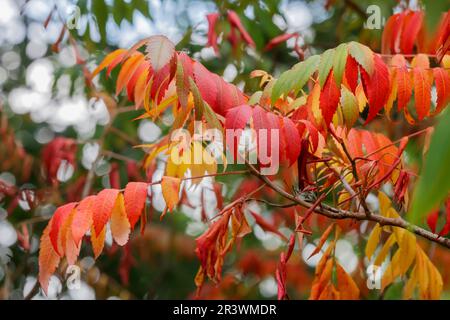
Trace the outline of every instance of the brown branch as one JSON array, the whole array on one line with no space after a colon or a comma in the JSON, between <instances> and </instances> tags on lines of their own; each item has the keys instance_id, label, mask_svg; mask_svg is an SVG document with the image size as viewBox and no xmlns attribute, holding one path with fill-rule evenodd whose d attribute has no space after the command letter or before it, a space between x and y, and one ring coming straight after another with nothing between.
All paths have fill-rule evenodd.
<instances>
[{"instance_id":1,"label":"brown branch","mask_svg":"<svg viewBox=\"0 0 450 320\"><path fill-rule=\"evenodd\" d=\"M322 204L314 209L314 212L325 216L332 219L353 219L361 221L367 220L368 221L372 221L378 223L383 226L385 225L403 228L412 232L417 235L439 244L450 249L450 239L445 238L408 222L401 218L389 218L371 213L367 216L365 212L358 212L348 211L332 207L325 204ZM279 186L275 184L265 176L260 174L260 173L253 165L246 163L250 169L251 173L267 184L267 186L271 188L279 194L287 199L297 203L302 206L308 209L314 206L314 204L297 197L289 193Z\"/></svg>"}]
</instances>

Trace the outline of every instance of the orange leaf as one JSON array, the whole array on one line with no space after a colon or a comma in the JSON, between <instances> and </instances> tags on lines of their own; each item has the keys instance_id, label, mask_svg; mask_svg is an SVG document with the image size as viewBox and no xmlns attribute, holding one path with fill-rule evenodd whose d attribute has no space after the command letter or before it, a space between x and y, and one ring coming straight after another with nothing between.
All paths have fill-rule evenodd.
<instances>
[{"instance_id":1,"label":"orange leaf","mask_svg":"<svg viewBox=\"0 0 450 320\"><path fill-rule=\"evenodd\" d=\"M104 245L106 234L106 228L103 228L100 234L98 235L96 234L95 229L93 226L91 229L91 241L95 258L96 260L101 253L104 247Z\"/></svg>"},{"instance_id":2,"label":"orange leaf","mask_svg":"<svg viewBox=\"0 0 450 320\"><path fill-rule=\"evenodd\" d=\"M40 241L39 262L39 282L46 295L47 293L48 285L51 276L55 271L60 261L60 257L55 251L50 238L49 234L51 229L52 222L51 220L44 231Z\"/></svg>"},{"instance_id":3,"label":"orange leaf","mask_svg":"<svg viewBox=\"0 0 450 320\"><path fill-rule=\"evenodd\" d=\"M419 68L414 68L413 71L414 88L416 108L419 121L420 119L421 121L424 117L429 115L431 102L431 86L429 81L429 77L426 70Z\"/></svg>"},{"instance_id":4,"label":"orange leaf","mask_svg":"<svg viewBox=\"0 0 450 320\"><path fill-rule=\"evenodd\" d=\"M412 92L411 78L409 73L406 67L402 67L397 69L396 74L397 85L398 109L399 111L404 109L407 105L411 98Z\"/></svg>"},{"instance_id":5,"label":"orange leaf","mask_svg":"<svg viewBox=\"0 0 450 320\"><path fill-rule=\"evenodd\" d=\"M354 300L359 299L359 295L360 291L359 289L351 277L342 267L339 263L336 263L336 267L337 279L338 284L337 288L340 293L340 299L347 300Z\"/></svg>"},{"instance_id":6,"label":"orange leaf","mask_svg":"<svg viewBox=\"0 0 450 320\"><path fill-rule=\"evenodd\" d=\"M162 193L168 209L170 211L172 211L174 207L178 204L179 200L179 193L181 181L179 178L171 177L167 176L163 176L161 182Z\"/></svg>"},{"instance_id":7,"label":"orange leaf","mask_svg":"<svg viewBox=\"0 0 450 320\"><path fill-rule=\"evenodd\" d=\"M92 78L96 76L99 72L108 66L114 61L116 60L120 61L123 57L125 55L126 51L125 49L118 49L108 54L100 64L93 72L92 74Z\"/></svg>"},{"instance_id":8,"label":"orange leaf","mask_svg":"<svg viewBox=\"0 0 450 320\"><path fill-rule=\"evenodd\" d=\"M111 230L112 236L116 243L121 246L125 245L128 241L130 232L130 224L125 211L124 197L120 192L116 198L116 202L112 211L111 218Z\"/></svg>"},{"instance_id":9,"label":"orange leaf","mask_svg":"<svg viewBox=\"0 0 450 320\"><path fill-rule=\"evenodd\" d=\"M315 249L308 258L309 259L313 256L320 252L323 246L331 232L335 224L333 222L325 231L320 238L319 242Z\"/></svg>"},{"instance_id":10,"label":"orange leaf","mask_svg":"<svg viewBox=\"0 0 450 320\"><path fill-rule=\"evenodd\" d=\"M60 241L60 231L65 221L77 203L73 202L62 206L56 209L51 221L50 226L49 236L54 249L62 258L64 249Z\"/></svg>"},{"instance_id":11,"label":"orange leaf","mask_svg":"<svg viewBox=\"0 0 450 320\"><path fill-rule=\"evenodd\" d=\"M119 191L115 189L105 189L99 192L93 202L93 226L96 233L98 235L101 233L110 217Z\"/></svg>"},{"instance_id":12,"label":"orange leaf","mask_svg":"<svg viewBox=\"0 0 450 320\"><path fill-rule=\"evenodd\" d=\"M147 196L148 184L141 182L131 182L126 185L124 193L124 200L126 212L130 223L130 228L133 229L138 220L141 215L145 205Z\"/></svg>"},{"instance_id":13,"label":"orange leaf","mask_svg":"<svg viewBox=\"0 0 450 320\"><path fill-rule=\"evenodd\" d=\"M64 249L64 253L66 257L67 261L69 265L74 265L76 261L80 251L80 247L76 245L72 235L72 225L74 216L76 212L76 209L73 209L65 221L60 232L60 241Z\"/></svg>"},{"instance_id":14,"label":"orange leaf","mask_svg":"<svg viewBox=\"0 0 450 320\"><path fill-rule=\"evenodd\" d=\"M72 223L72 235L73 239L77 246L80 246L80 242L82 238L89 229L92 223L92 206L95 196L89 196L82 200L78 205L75 212Z\"/></svg>"},{"instance_id":15,"label":"orange leaf","mask_svg":"<svg viewBox=\"0 0 450 320\"><path fill-rule=\"evenodd\" d=\"M139 66L145 57L140 53L136 53L136 54L129 58L123 65L119 73L116 85L116 96L118 96L122 90L128 83L133 74Z\"/></svg>"}]
</instances>

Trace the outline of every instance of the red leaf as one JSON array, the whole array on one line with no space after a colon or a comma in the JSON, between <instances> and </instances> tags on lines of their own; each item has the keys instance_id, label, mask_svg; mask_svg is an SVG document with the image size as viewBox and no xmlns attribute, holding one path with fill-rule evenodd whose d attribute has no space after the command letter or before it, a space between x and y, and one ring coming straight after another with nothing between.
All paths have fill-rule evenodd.
<instances>
[{"instance_id":1,"label":"red leaf","mask_svg":"<svg viewBox=\"0 0 450 320\"><path fill-rule=\"evenodd\" d=\"M152 99L155 99L159 103L163 98L175 73L176 69L175 70L176 62L176 55L174 55L172 60L157 71L153 73L153 82L151 88L150 94Z\"/></svg>"},{"instance_id":2,"label":"red leaf","mask_svg":"<svg viewBox=\"0 0 450 320\"><path fill-rule=\"evenodd\" d=\"M414 68L413 71L414 88L416 108L418 119L421 120L425 117L429 115L431 102L431 85L429 79L429 75L427 74L427 70L420 68Z\"/></svg>"},{"instance_id":3,"label":"red leaf","mask_svg":"<svg viewBox=\"0 0 450 320\"><path fill-rule=\"evenodd\" d=\"M427 219L427 223L430 229L433 233L436 233L437 222L439 215L439 210L435 210L428 214Z\"/></svg>"},{"instance_id":4,"label":"red leaf","mask_svg":"<svg viewBox=\"0 0 450 320\"><path fill-rule=\"evenodd\" d=\"M76 140L72 139L63 137L57 137L50 142L43 148L42 153L42 158L45 172L47 176L48 181L57 184L57 173L64 160L65 162L75 167L76 165L75 159L77 148Z\"/></svg>"},{"instance_id":5,"label":"red leaf","mask_svg":"<svg viewBox=\"0 0 450 320\"><path fill-rule=\"evenodd\" d=\"M239 17L234 11L230 10L228 12L228 19L232 28L237 28L239 31L243 39L249 46L254 47L255 47L255 44L253 40L246 30L243 26Z\"/></svg>"},{"instance_id":6,"label":"red leaf","mask_svg":"<svg viewBox=\"0 0 450 320\"><path fill-rule=\"evenodd\" d=\"M271 151L271 140L270 125L267 118L267 113L264 109L257 105L253 109L252 113L253 125L255 132L256 130L257 143L257 147L258 155L260 155L260 151L262 147L262 143L266 144L263 149L267 151L267 156L270 157ZM261 141L260 136L260 130L267 130L267 132L265 141Z\"/></svg>"},{"instance_id":7,"label":"red leaf","mask_svg":"<svg viewBox=\"0 0 450 320\"><path fill-rule=\"evenodd\" d=\"M287 241L287 240L286 236L281 233L276 227L267 221L262 217L258 214L250 210L251 215L255 218L255 221L264 231L269 232L276 234L282 238L282 239Z\"/></svg>"},{"instance_id":8,"label":"red leaf","mask_svg":"<svg viewBox=\"0 0 450 320\"><path fill-rule=\"evenodd\" d=\"M220 51L219 50L217 43L217 39L218 37L215 29L219 18L219 13L211 13L206 16L208 23L208 40L207 44L208 46L212 46L216 54Z\"/></svg>"},{"instance_id":9,"label":"red leaf","mask_svg":"<svg viewBox=\"0 0 450 320\"><path fill-rule=\"evenodd\" d=\"M435 80L437 95L437 100L436 109L433 114L436 114L443 110L446 105L450 103L450 76L446 70L442 68L434 68L433 73Z\"/></svg>"},{"instance_id":10,"label":"red leaf","mask_svg":"<svg viewBox=\"0 0 450 320\"><path fill-rule=\"evenodd\" d=\"M58 241L59 237L59 233L63 224L66 219L70 214L72 210L78 203L73 202L64 205L57 208L53 216L51 221L51 225L49 233L50 240L55 251L59 256L63 256L63 249Z\"/></svg>"},{"instance_id":11,"label":"red leaf","mask_svg":"<svg viewBox=\"0 0 450 320\"><path fill-rule=\"evenodd\" d=\"M283 134L286 144L286 156L289 160L289 164L291 165L296 162L301 150L301 142L298 130L294 123L290 118L284 117L283 120Z\"/></svg>"},{"instance_id":12,"label":"red leaf","mask_svg":"<svg viewBox=\"0 0 450 320\"><path fill-rule=\"evenodd\" d=\"M346 64L345 69L345 78L349 87L349 88L354 94L356 89L358 81L358 64L356 60L350 55L348 55Z\"/></svg>"},{"instance_id":13,"label":"red leaf","mask_svg":"<svg viewBox=\"0 0 450 320\"><path fill-rule=\"evenodd\" d=\"M284 33L284 34L277 36L270 40L268 44L265 46L264 51L268 51L272 49L276 46L284 42L285 42L293 37L298 37L298 33Z\"/></svg>"},{"instance_id":14,"label":"red leaf","mask_svg":"<svg viewBox=\"0 0 450 320\"><path fill-rule=\"evenodd\" d=\"M252 114L252 108L249 106L244 104L233 108L228 111L226 115L225 125L226 131L226 143L232 150L235 160L237 156L237 148L239 144L239 139L241 135L241 130L244 129L250 118Z\"/></svg>"},{"instance_id":15,"label":"red leaf","mask_svg":"<svg viewBox=\"0 0 450 320\"><path fill-rule=\"evenodd\" d=\"M393 30L395 27L398 21L398 14L394 14L396 15L393 15L387 20L383 30L382 37L382 47L381 52L384 54L388 54L392 52L393 52L391 44L394 42L393 39Z\"/></svg>"},{"instance_id":16,"label":"red leaf","mask_svg":"<svg viewBox=\"0 0 450 320\"><path fill-rule=\"evenodd\" d=\"M333 116L336 111L339 102L340 96L340 91L334 79L333 71L331 71L320 94L319 104L324 120L326 126L328 127L332 120Z\"/></svg>"},{"instance_id":17,"label":"red leaf","mask_svg":"<svg viewBox=\"0 0 450 320\"><path fill-rule=\"evenodd\" d=\"M209 71L199 62L194 62L194 79L203 99L208 103L215 112L223 116L227 113L228 109L236 106L245 103L245 98L241 91L233 85L226 82L219 76Z\"/></svg>"},{"instance_id":18,"label":"red leaf","mask_svg":"<svg viewBox=\"0 0 450 320\"><path fill-rule=\"evenodd\" d=\"M378 113L383 107L386 103L389 97L390 89L390 82L389 71L385 63L384 63L379 55L375 54L374 57L374 72L371 78L364 69L361 70L365 87L366 95L368 97L369 107L369 113L367 118L366 123L370 122Z\"/></svg>"},{"instance_id":19,"label":"red leaf","mask_svg":"<svg viewBox=\"0 0 450 320\"><path fill-rule=\"evenodd\" d=\"M130 224L132 230L140 217L144 208L147 197L148 187L148 183L138 182L131 182L126 185L124 193L124 199L126 211Z\"/></svg>"},{"instance_id":20,"label":"red leaf","mask_svg":"<svg viewBox=\"0 0 450 320\"><path fill-rule=\"evenodd\" d=\"M446 236L450 231L450 200L449 198L446 202L446 208L445 206L446 214L446 222L439 234L441 236Z\"/></svg>"},{"instance_id":21,"label":"red leaf","mask_svg":"<svg viewBox=\"0 0 450 320\"><path fill-rule=\"evenodd\" d=\"M100 235L109 219L111 215L119 190L115 189L105 189L100 191L94 200L93 205L93 224L96 235Z\"/></svg>"},{"instance_id":22,"label":"red leaf","mask_svg":"<svg viewBox=\"0 0 450 320\"><path fill-rule=\"evenodd\" d=\"M400 46L401 52L405 54L409 54L413 53L413 49L415 40L416 40L422 25L423 17L423 11L410 11L404 19L404 22L401 35L401 39Z\"/></svg>"}]
</instances>

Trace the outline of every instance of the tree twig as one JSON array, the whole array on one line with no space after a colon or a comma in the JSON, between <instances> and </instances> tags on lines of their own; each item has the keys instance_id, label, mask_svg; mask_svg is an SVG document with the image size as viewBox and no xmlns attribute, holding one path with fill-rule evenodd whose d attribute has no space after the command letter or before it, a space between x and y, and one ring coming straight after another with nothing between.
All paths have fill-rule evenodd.
<instances>
[{"instance_id":1,"label":"tree twig","mask_svg":"<svg viewBox=\"0 0 450 320\"><path fill-rule=\"evenodd\" d=\"M344 210L332 207L325 204L322 204L314 209L314 212L325 216L329 218L338 220L343 219L353 219L361 221L367 220L368 221L372 221L378 223L383 226L386 225L402 228L410 231L417 235L439 244L450 249L450 239L445 238L422 228L412 224L401 218L389 218L371 213L367 216L365 212L356 212ZM247 163L251 173L264 182L269 187L284 197L308 209L312 207L314 204L293 195L274 183L264 175L261 175L259 171L252 165Z\"/></svg>"}]
</instances>

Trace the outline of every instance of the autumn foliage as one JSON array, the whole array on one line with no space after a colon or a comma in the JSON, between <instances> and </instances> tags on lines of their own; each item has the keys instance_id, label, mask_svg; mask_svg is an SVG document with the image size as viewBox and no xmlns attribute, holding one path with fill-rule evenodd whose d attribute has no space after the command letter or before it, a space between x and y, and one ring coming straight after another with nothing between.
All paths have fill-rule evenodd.
<instances>
[{"instance_id":1,"label":"autumn foliage","mask_svg":"<svg viewBox=\"0 0 450 320\"><path fill-rule=\"evenodd\" d=\"M199 269L194 279L199 297L208 280L218 285L222 282L224 265L229 253L239 249L256 224L263 230L279 237L287 245L277 260L274 276L277 282L279 299L289 299L289 264L302 249L302 243L319 224L319 239L309 258L321 253L310 287L309 299L362 299L364 282L345 271L335 254L338 240L353 230L365 239L364 257L375 266L386 265L381 282L383 291L399 279L406 282L402 293L403 298L439 299L443 286L442 277L419 239L423 238L448 246L447 236L450 222L450 200L446 202L444 222L438 226L439 203L427 219L429 230L409 225L404 213L408 211L418 169L408 166L404 153L411 138L423 134L429 138L433 130L424 128L417 133L391 138L376 130L378 121L386 119L394 127L405 121L411 126L432 121L443 114L450 101L449 11L444 15L435 33L430 36L424 26L424 12L407 10L389 17L382 36L380 54L355 40L307 57L276 78L261 69L253 71L251 77L259 79L260 89L254 92L244 92L181 51L165 36L160 35L141 40L129 49L121 49L108 53L88 78L109 77L116 71L115 96L124 92L137 109L144 110L137 120L146 119L156 120L169 112L173 117L173 126L155 144L138 146L147 152L143 165L146 170L152 169L158 156L167 156L162 179L127 183L124 189L108 188L57 208L41 237L39 259L39 280L44 292L63 258L71 265L76 263L85 234L89 238L96 259L103 250L108 227L116 244L126 246L139 223L142 231L147 223L147 209L151 202L151 186L160 185L166 206L159 219L186 203L185 182L197 184L205 177L240 174L247 177L241 191L227 203L222 203L220 189L214 183L218 214L208 221L207 230L195 240ZM194 121L200 121L203 127L225 133L226 129L239 133L221 142L237 154L239 140L246 129L253 129L257 136L261 130L276 130L280 135L265 140L256 137L256 150L268 150L269 162L258 153L257 163L241 163L244 170L238 172L228 171L227 163L218 163L217 159L225 157L225 150L218 156L211 153L203 139L184 142L171 140L171 134L182 127L192 134L199 134L194 127ZM222 41L228 41L236 52L242 43L254 49L255 43L235 12L230 10L226 14L212 13L208 15L208 43L218 55L220 44L218 40L222 28L228 30ZM59 160L74 164L74 141L59 139L50 143L43 151L43 161L48 181L54 183ZM248 204L255 199L285 211L277 217L292 231L288 234L279 230L280 222L270 222ZM278 172L265 175L260 172L275 161L270 147L274 142L275 138L280 165ZM264 49L269 50L299 34L286 34L274 38ZM181 165L173 160L173 154L184 160ZM296 44L296 50L301 60L304 53ZM377 205L368 203L369 196L376 198ZM359 222L368 221L364 232ZM197 154L204 161L192 161Z\"/></svg>"}]
</instances>

